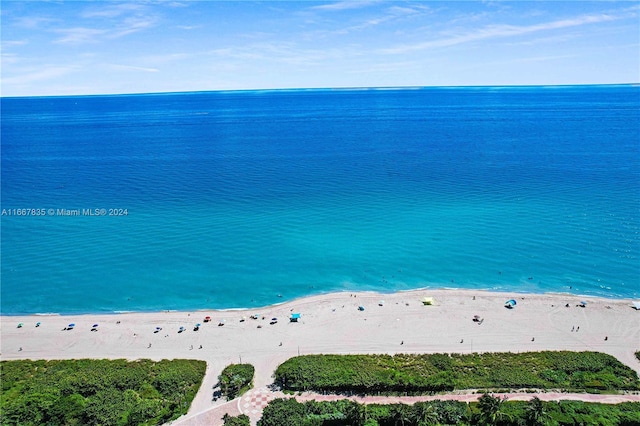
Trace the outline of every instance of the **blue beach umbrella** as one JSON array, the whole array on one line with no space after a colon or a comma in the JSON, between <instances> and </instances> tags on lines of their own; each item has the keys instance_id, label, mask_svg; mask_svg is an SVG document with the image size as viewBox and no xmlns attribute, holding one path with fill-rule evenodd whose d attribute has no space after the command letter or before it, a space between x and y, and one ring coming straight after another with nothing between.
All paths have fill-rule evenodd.
<instances>
[{"instance_id":1,"label":"blue beach umbrella","mask_svg":"<svg viewBox=\"0 0 640 426\"><path fill-rule=\"evenodd\" d=\"M66 327L69 329L71 329L75 327L75 323L71 323Z\"/></svg>"},{"instance_id":2,"label":"blue beach umbrella","mask_svg":"<svg viewBox=\"0 0 640 426\"><path fill-rule=\"evenodd\" d=\"M358 309L360 311L364 311L365 310L364 306L359 306Z\"/></svg>"},{"instance_id":3,"label":"blue beach umbrella","mask_svg":"<svg viewBox=\"0 0 640 426\"><path fill-rule=\"evenodd\" d=\"M505 303L505 307L509 308L509 309L513 308L517 304L515 300L513 299L511 299L506 302Z\"/></svg>"},{"instance_id":4,"label":"blue beach umbrella","mask_svg":"<svg viewBox=\"0 0 640 426\"><path fill-rule=\"evenodd\" d=\"M93 324L93 328L95 328L99 326L99 324Z\"/></svg>"},{"instance_id":5,"label":"blue beach umbrella","mask_svg":"<svg viewBox=\"0 0 640 426\"><path fill-rule=\"evenodd\" d=\"M41 322L37 322L35 326L38 327L41 325Z\"/></svg>"}]
</instances>

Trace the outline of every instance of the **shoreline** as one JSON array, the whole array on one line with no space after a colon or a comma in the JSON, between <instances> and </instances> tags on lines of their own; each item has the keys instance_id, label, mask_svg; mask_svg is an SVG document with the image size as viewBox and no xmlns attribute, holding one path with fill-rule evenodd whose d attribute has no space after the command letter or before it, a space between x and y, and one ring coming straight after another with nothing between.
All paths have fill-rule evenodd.
<instances>
[{"instance_id":1,"label":"shoreline","mask_svg":"<svg viewBox=\"0 0 640 426\"><path fill-rule=\"evenodd\" d=\"M589 298L572 295L511 293L474 290L414 290L392 293L362 292L341 292L305 297L265 307L236 310L211 310L108 314L0 316L0 356L1 360L40 359L44 360L93 358L108 359L199 359L207 362L207 371L189 413L197 413L219 405L211 400L210 392L223 368L232 363L251 363L255 368L254 386L259 389L272 383L272 375L279 364L294 356L313 354L357 354L521 352L553 350L606 352L640 374L640 361L634 355L640 348L640 312L633 309L630 299ZM513 298L518 302L513 309L504 308L505 301ZM291 313L301 313L300 322L289 322ZM422 305L423 297L434 297L434 305ZM587 301L587 307L577 307L581 300ZM75 323L74 330L65 330L70 323ZM211 322L205 323L204 316L211 316ZM258 315L258 319L251 319L249 315ZM482 321L473 321L476 314ZM199 331L192 330L199 323Z\"/></svg>"},{"instance_id":2,"label":"shoreline","mask_svg":"<svg viewBox=\"0 0 640 426\"><path fill-rule=\"evenodd\" d=\"M310 298L316 298L349 293L354 294L376 294L380 296L402 294L437 292L485 293L515 297L523 295L536 296L545 296L588 299L592 300L631 301L637 300L631 297L609 297L594 295L554 291L555 292L534 292L515 290L510 291L484 288L480 289L470 289L459 287L421 287L413 289L404 289L385 292L370 290L351 291L347 290L322 292L295 297L271 304L253 307L211 308L154 310L125 310L103 311L84 311L75 313L57 312L13 313L0 312L0 318L11 318L35 316L40 317L62 317L96 315L152 314L159 313L218 312L233 312L268 309L290 303L295 303Z\"/></svg>"}]
</instances>

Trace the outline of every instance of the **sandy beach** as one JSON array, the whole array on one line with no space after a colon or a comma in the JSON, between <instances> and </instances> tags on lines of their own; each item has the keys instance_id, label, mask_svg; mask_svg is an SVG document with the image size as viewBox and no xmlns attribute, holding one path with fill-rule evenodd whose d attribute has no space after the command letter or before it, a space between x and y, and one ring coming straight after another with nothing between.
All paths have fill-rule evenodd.
<instances>
[{"instance_id":1,"label":"sandy beach","mask_svg":"<svg viewBox=\"0 0 640 426\"><path fill-rule=\"evenodd\" d=\"M230 363L252 363L256 368L255 387L263 387L271 383L273 371L282 361L299 354L326 353L408 353L509 351L514 352L545 350L599 351L610 354L640 373L640 363L633 354L640 349L640 312L633 309L630 300L577 297L573 295L537 294L513 294L464 290L421 290L389 294L367 293L338 293L309 297L259 309L224 311L133 313L99 315L1 316L1 360L26 359L122 358L132 359L147 358L156 360L178 358L206 360L208 364L203 384L191 407L190 413L202 412L213 406L211 391L221 370ZM504 302L513 298L518 302L513 309L504 308ZM434 305L426 306L420 301L425 297L434 297ZM301 313L299 323L289 322L291 313ZM71 323L75 324L74 330L62 330ZM211 316L211 322L204 323L205 316ZM201 324L199 331L192 330L197 323ZM91 331L93 324L99 324L96 331ZM586 307L578 306L584 299ZM477 314L481 321L473 320Z\"/></svg>"}]
</instances>

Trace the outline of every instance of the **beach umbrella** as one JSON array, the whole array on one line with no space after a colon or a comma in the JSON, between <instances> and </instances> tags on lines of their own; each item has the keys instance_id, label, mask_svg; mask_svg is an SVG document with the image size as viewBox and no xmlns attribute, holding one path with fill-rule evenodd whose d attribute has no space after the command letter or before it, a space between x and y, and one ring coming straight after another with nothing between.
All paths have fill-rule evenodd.
<instances>
[{"instance_id":1,"label":"beach umbrella","mask_svg":"<svg viewBox=\"0 0 640 426\"><path fill-rule=\"evenodd\" d=\"M384 302L385 304L384 300L380 300L379 302L379 306L384 306Z\"/></svg>"},{"instance_id":2,"label":"beach umbrella","mask_svg":"<svg viewBox=\"0 0 640 426\"><path fill-rule=\"evenodd\" d=\"M35 326L38 327L41 325L41 322L37 322Z\"/></svg>"},{"instance_id":3,"label":"beach umbrella","mask_svg":"<svg viewBox=\"0 0 640 426\"><path fill-rule=\"evenodd\" d=\"M22 328L24 324L23 323L19 323L17 326L17 328Z\"/></svg>"},{"instance_id":4,"label":"beach umbrella","mask_svg":"<svg viewBox=\"0 0 640 426\"><path fill-rule=\"evenodd\" d=\"M199 323L198 323L194 326L199 327L202 325Z\"/></svg>"},{"instance_id":5,"label":"beach umbrella","mask_svg":"<svg viewBox=\"0 0 640 426\"><path fill-rule=\"evenodd\" d=\"M75 327L75 323L70 323L72 324L69 324L67 328L68 328L70 329Z\"/></svg>"},{"instance_id":6,"label":"beach umbrella","mask_svg":"<svg viewBox=\"0 0 640 426\"><path fill-rule=\"evenodd\" d=\"M587 302L585 301L581 301L580 303L582 307L585 307L587 304Z\"/></svg>"},{"instance_id":7,"label":"beach umbrella","mask_svg":"<svg viewBox=\"0 0 640 426\"><path fill-rule=\"evenodd\" d=\"M358 309L360 311L364 311L365 310L364 306L359 306Z\"/></svg>"},{"instance_id":8,"label":"beach umbrella","mask_svg":"<svg viewBox=\"0 0 640 426\"><path fill-rule=\"evenodd\" d=\"M95 328L99 326L99 324L93 324L93 326L91 327Z\"/></svg>"},{"instance_id":9,"label":"beach umbrella","mask_svg":"<svg viewBox=\"0 0 640 426\"><path fill-rule=\"evenodd\" d=\"M513 299L511 299L506 302L505 303L505 307L510 308L514 308L512 307L516 306L516 301Z\"/></svg>"},{"instance_id":10,"label":"beach umbrella","mask_svg":"<svg viewBox=\"0 0 640 426\"><path fill-rule=\"evenodd\" d=\"M158 331L162 330L162 327L157 326L155 329Z\"/></svg>"},{"instance_id":11,"label":"beach umbrella","mask_svg":"<svg viewBox=\"0 0 640 426\"><path fill-rule=\"evenodd\" d=\"M272 321L277 321L277 318L273 317L275 318L272 318Z\"/></svg>"}]
</instances>

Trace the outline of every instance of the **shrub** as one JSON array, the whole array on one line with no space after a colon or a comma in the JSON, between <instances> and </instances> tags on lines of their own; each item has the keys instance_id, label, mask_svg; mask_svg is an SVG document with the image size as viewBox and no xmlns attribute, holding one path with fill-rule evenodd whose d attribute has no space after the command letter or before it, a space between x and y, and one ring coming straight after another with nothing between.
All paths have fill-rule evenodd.
<instances>
[{"instance_id":1,"label":"shrub","mask_svg":"<svg viewBox=\"0 0 640 426\"><path fill-rule=\"evenodd\" d=\"M253 380L255 370L253 366L249 364L231 364L224 369L218 378L222 393L230 400L235 398L243 393L250 388Z\"/></svg>"}]
</instances>

